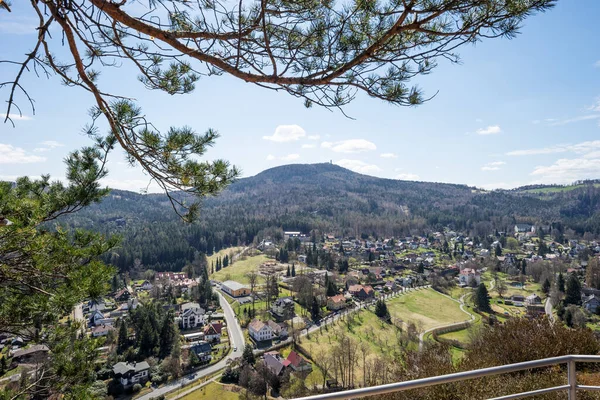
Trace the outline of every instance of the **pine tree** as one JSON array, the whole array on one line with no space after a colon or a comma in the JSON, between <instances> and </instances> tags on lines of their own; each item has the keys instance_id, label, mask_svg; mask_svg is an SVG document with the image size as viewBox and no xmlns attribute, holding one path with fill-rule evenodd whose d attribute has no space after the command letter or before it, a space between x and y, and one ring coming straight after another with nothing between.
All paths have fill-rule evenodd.
<instances>
[{"instance_id":1,"label":"pine tree","mask_svg":"<svg viewBox=\"0 0 600 400\"><path fill-rule=\"evenodd\" d=\"M290 267L289 265L287 266L286 277L290 277L291 275Z\"/></svg>"},{"instance_id":2,"label":"pine tree","mask_svg":"<svg viewBox=\"0 0 600 400\"><path fill-rule=\"evenodd\" d=\"M117 350L118 354L122 354L126 351L129 346L128 332L126 320L125 322L124 318L121 322L119 327L118 340Z\"/></svg>"},{"instance_id":3,"label":"pine tree","mask_svg":"<svg viewBox=\"0 0 600 400\"><path fill-rule=\"evenodd\" d=\"M551 283L549 279L547 278L546 278L543 283L541 289L543 293L548 294L550 291L551 287Z\"/></svg>"},{"instance_id":4,"label":"pine tree","mask_svg":"<svg viewBox=\"0 0 600 400\"><path fill-rule=\"evenodd\" d=\"M566 305L572 304L577 305L581 304L581 285L577 276L573 272L569 277L566 283L566 287L564 303Z\"/></svg>"},{"instance_id":5,"label":"pine tree","mask_svg":"<svg viewBox=\"0 0 600 400\"><path fill-rule=\"evenodd\" d=\"M173 312L169 311L165 316L162 322L162 329L161 327L159 342L160 350L159 357L164 358L172 352L174 344L177 339L177 330L175 326Z\"/></svg>"},{"instance_id":6,"label":"pine tree","mask_svg":"<svg viewBox=\"0 0 600 400\"><path fill-rule=\"evenodd\" d=\"M230 266L229 265L229 259L228 255L225 255L223 259L223 268Z\"/></svg>"},{"instance_id":7,"label":"pine tree","mask_svg":"<svg viewBox=\"0 0 600 400\"><path fill-rule=\"evenodd\" d=\"M565 293L565 281L562 272L560 273L559 274L557 280L557 286L558 290L562 293Z\"/></svg>"},{"instance_id":8,"label":"pine tree","mask_svg":"<svg viewBox=\"0 0 600 400\"><path fill-rule=\"evenodd\" d=\"M502 249L500 244L499 242L496 246L495 251L495 255L497 256L501 256L502 254Z\"/></svg>"},{"instance_id":9,"label":"pine tree","mask_svg":"<svg viewBox=\"0 0 600 400\"><path fill-rule=\"evenodd\" d=\"M481 283L476 290L475 296L475 300L476 306L480 311L487 312L491 312L491 308L487 289L485 284Z\"/></svg>"},{"instance_id":10,"label":"pine tree","mask_svg":"<svg viewBox=\"0 0 600 400\"><path fill-rule=\"evenodd\" d=\"M378 299L376 303L375 308L375 313L378 317L387 321L391 320L390 319L390 314L386 304L382 299Z\"/></svg>"},{"instance_id":11,"label":"pine tree","mask_svg":"<svg viewBox=\"0 0 600 400\"><path fill-rule=\"evenodd\" d=\"M317 300L315 296L313 296L311 307L311 317L313 321L318 321L320 318L320 313L321 311Z\"/></svg>"},{"instance_id":12,"label":"pine tree","mask_svg":"<svg viewBox=\"0 0 600 400\"><path fill-rule=\"evenodd\" d=\"M337 290L335 285L333 281L328 278L328 275L326 275L325 285L326 289L326 295L329 296L333 296L337 294Z\"/></svg>"},{"instance_id":13,"label":"pine tree","mask_svg":"<svg viewBox=\"0 0 600 400\"><path fill-rule=\"evenodd\" d=\"M291 276L294 277L296 276L295 264L293 262L291 272Z\"/></svg>"},{"instance_id":14,"label":"pine tree","mask_svg":"<svg viewBox=\"0 0 600 400\"><path fill-rule=\"evenodd\" d=\"M112 292L117 292L119 289L119 285L118 276L119 275L115 274L112 279L111 284L111 288Z\"/></svg>"},{"instance_id":15,"label":"pine tree","mask_svg":"<svg viewBox=\"0 0 600 400\"><path fill-rule=\"evenodd\" d=\"M242 357L243 361L247 364L250 365L254 365L255 361L255 356L254 356L252 347L250 345L246 345L243 352Z\"/></svg>"},{"instance_id":16,"label":"pine tree","mask_svg":"<svg viewBox=\"0 0 600 400\"><path fill-rule=\"evenodd\" d=\"M189 366L192 367L196 366L196 365L200 364L200 360L197 355L196 352L190 349L189 354Z\"/></svg>"}]
</instances>

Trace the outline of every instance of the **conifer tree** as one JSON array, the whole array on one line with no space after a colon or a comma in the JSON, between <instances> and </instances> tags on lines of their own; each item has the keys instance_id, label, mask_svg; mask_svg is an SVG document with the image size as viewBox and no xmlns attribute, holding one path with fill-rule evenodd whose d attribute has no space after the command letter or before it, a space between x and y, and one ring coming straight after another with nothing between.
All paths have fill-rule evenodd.
<instances>
[{"instance_id":1,"label":"conifer tree","mask_svg":"<svg viewBox=\"0 0 600 400\"><path fill-rule=\"evenodd\" d=\"M557 286L558 290L562 293L565 293L565 281L562 273L561 271L558 275L557 280Z\"/></svg>"},{"instance_id":2,"label":"conifer tree","mask_svg":"<svg viewBox=\"0 0 600 400\"><path fill-rule=\"evenodd\" d=\"M548 294L550 291L551 287L551 283L549 279L547 278L546 278L543 283L541 289L543 293Z\"/></svg>"},{"instance_id":3,"label":"conifer tree","mask_svg":"<svg viewBox=\"0 0 600 400\"><path fill-rule=\"evenodd\" d=\"M386 320L386 321L390 319L390 314L386 304L382 299L378 299L376 303L375 308L375 314L381 319Z\"/></svg>"},{"instance_id":4,"label":"conifer tree","mask_svg":"<svg viewBox=\"0 0 600 400\"><path fill-rule=\"evenodd\" d=\"M286 277L290 277L291 275L290 267L289 265L287 266Z\"/></svg>"},{"instance_id":5,"label":"conifer tree","mask_svg":"<svg viewBox=\"0 0 600 400\"><path fill-rule=\"evenodd\" d=\"M477 288L475 294L475 303L477 308L481 311L486 312L490 312L491 310L488 291L484 283L481 283Z\"/></svg>"},{"instance_id":6,"label":"conifer tree","mask_svg":"<svg viewBox=\"0 0 600 400\"><path fill-rule=\"evenodd\" d=\"M292 262L291 276L294 277L296 276L295 264L293 263Z\"/></svg>"},{"instance_id":7,"label":"conifer tree","mask_svg":"<svg viewBox=\"0 0 600 400\"><path fill-rule=\"evenodd\" d=\"M119 327L118 340L117 350L118 354L122 354L126 351L129 346L129 338L128 333L127 324L125 319L122 319Z\"/></svg>"},{"instance_id":8,"label":"conifer tree","mask_svg":"<svg viewBox=\"0 0 600 400\"><path fill-rule=\"evenodd\" d=\"M581 285L578 278L575 273L571 273L566 283L566 287L565 296L564 302L565 306L570 304L577 305L581 305Z\"/></svg>"}]
</instances>

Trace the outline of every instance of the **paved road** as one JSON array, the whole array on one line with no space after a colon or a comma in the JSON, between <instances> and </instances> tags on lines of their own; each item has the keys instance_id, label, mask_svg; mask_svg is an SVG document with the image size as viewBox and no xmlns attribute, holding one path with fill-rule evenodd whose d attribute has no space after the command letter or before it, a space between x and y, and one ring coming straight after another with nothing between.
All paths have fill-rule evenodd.
<instances>
[{"instance_id":1,"label":"paved road","mask_svg":"<svg viewBox=\"0 0 600 400\"><path fill-rule=\"evenodd\" d=\"M546 300L545 305L545 312L548 317L550 320L550 321L554 322L555 319L553 313L553 307L550 299L549 296Z\"/></svg>"},{"instance_id":2,"label":"paved road","mask_svg":"<svg viewBox=\"0 0 600 400\"><path fill-rule=\"evenodd\" d=\"M439 293L449 299L460 304L460 309L470 317L470 319L463 321L444 325L431 328L427 330L420 334L419 339L419 348L422 349L424 342L424 336L428 333L438 329L456 326L463 324L466 322L471 322L475 320L475 315L470 312L466 310L464 300L467 294L462 295L459 301L443 293Z\"/></svg>"},{"instance_id":3,"label":"paved road","mask_svg":"<svg viewBox=\"0 0 600 400\"><path fill-rule=\"evenodd\" d=\"M223 309L225 318L227 325L229 334L230 344L232 348L237 348L237 350L231 352L227 357L215 364L194 373L186 375L178 380L168 384L160 388L156 389L152 392L138 398L138 400L149 400L174 390L190 384L204 377L219 371L227 366L228 361L239 357L243 354L244 338L242 330L230 305L221 294L217 292L219 295L221 308Z\"/></svg>"}]
</instances>

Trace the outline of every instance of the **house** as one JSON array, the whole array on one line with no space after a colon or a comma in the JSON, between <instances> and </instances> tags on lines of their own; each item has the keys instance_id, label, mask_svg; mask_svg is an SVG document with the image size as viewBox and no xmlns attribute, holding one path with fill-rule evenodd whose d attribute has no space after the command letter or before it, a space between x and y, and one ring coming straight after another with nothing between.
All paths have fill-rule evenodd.
<instances>
[{"instance_id":1,"label":"house","mask_svg":"<svg viewBox=\"0 0 600 400\"><path fill-rule=\"evenodd\" d=\"M102 325L105 318L103 313L97 310L94 311L93 310L89 318L92 325L97 326Z\"/></svg>"},{"instance_id":2,"label":"house","mask_svg":"<svg viewBox=\"0 0 600 400\"><path fill-rule=\"evenodd\" d=\"M187 278L187 274L182 272L158 272L155 277L156 280L166 280L170 282L172 282L186 279Z\"/></svg>"},{"instance_id":3,"label":"house","mask_svg":"<svg viewBox=\"0 0 600 400\"><path fill-rule=\"evenodd\" d=\"M600 304L600 300L596 295L592 295L583 301L583 305L586 310L592 313L596 313Z\"/></svg>"},{"instance_id":4,"label":"house","mask_svg":"<svg viewBox=\"0 0 600 400\"><path fill-rule=\"evenodd\" d=\"M206 362L210 361L212 357L211 354L212 348L210 344L208 342L204 341L200 341L195 343L190 347L190 350L195 352L201 362Z\"/></svg>"},{"instance_id":5,"label":"house","mask_svg":"<svg viewBox=\"0 0 600 400\"><path fill-rule=\"evenodd\" d=\"M141 289L147 291L151 290L153 288L153 284L147 280L145 280L140 286Z\"/></svg>"},{"instance_id":6,"label":"house","mask_svg":"<svg viewBox=\"0 0 600 400\"><path fill-rule=\"evenodd\" d=\"M116 292L114 296L115 301L120 302L125 302L129 300L131 296L131 294L127 288L125 288Z\"/></svg>"},{"instance_id":7,"label":"house","mask_svg":"<svg viewBox=\"0 0 600 400\"><path fill-rule=\"evenodd\" d=\"M271 314L279 321L283 321L288 320L294 317L294 312L295 304L291 297L282 297L284 298L279 298L272 304L271 309Z\"/></svg>"},{"instance_id":8,"label":"house","mask_svg":"<svg viewBox=\"0 0 600 400\"><path fill-rule=\"evenodd\" d=\"M329 310L336 311L345 308L346 304L346 299L343 295L339 294L341 295L331 296L333 297L328 297L327 302L327 307Z\"/></svg>"},{"instance_id":9,"label":"house","mask_svg":"<svg viewBox=\"0 0 600 400\"><path fill-rule=\"evenodd\" d=\"M273 336L272 328L267 324L259 320L253 320L248 326L249 334L251 338L258 342L272 340Z\"/></svg>"},{"instance_id":10,"label":"house","mask_svg":"<svg viewBox=\"0 0 600 400\"><path fill-rule=\"evenodd\" d=\"M515 306L520 306L520 307L524 306L525 298L524 296L520 295L514 295L510 298L511 300Z\"/></svg>"},{"instance_id":11,"label":"house","mask_svg":"<svg viewBox=\"0 0 600 400\"><path fill-rule=\"evenodd\" d=\"M268 322L267 320L267 325L271 328L272 332L272 338L277 338L281 340L283 340L287 339L288 335L287 326L283 323L277 323L271 320L269 320Z\"/></svg>"},{"instance_id":12,"label":"house","mask_svg":"<svg viewBox=\"0 0 600 400\"><path fill-rule=\"evenodd\" d=\"M398 287L394 281L387 281L384 286L384 289L386 289L390 291L394 292L398 290Z\"/></svg>"},{"instance_id":13,"label":"house","mask_svg":"<svg viewBox=\"0 0 600 400\"><path fill-rule=\"evenodd\" d=\"M541 297L534 293L526 297L525 302L526 305L529 306L538 305L542 304L542 300Z\"/></svg>"},{"instance_id":14,"label":"house","mask_svg":"<svg viewBox=\"0 0 600 400\"><path fill-rule=\"evenodd\" d=\"M289 364L293 371L297 372L308 371L312 371L312 365L296 352L292 351L288 356L286 360Z\"/></svg>"},{"instance_id":15,"label":"house","mask_svg":"<svg viewBox=\"0 0 600 400\"><path fill-rule=\"evenodd\" d=\"M480 250L480 257L485 258L491 257L490 256L490 251L487 249L484 249Z\"/></svg>"},{"instance_id":16,"label":"house","mask_svg":"<svg viewBox=\"0 0 600 400\"><path fill-rule=\"evenodd\" d=\"M266 366L274 375L279 376L283 371L285 367L284 362L285 360L282 359L280 354L276 351L271 352L264 353L264 363Z\"/></svg>"},{"instance_id":17,"label":"house","mask_svg":"<svg viewBox=\"0 0 600 400\"><path fill-rule=\"evenodd\" d=\"M540 316L545 315L545 310L544 306L540 305L527 305L526 308L526 312L527 316L532 317L536 317Z\"/></svg>"},{"instance_id":18,"label":"house","mask_svg":"<svg viewBox=\"0 0 600 400\"><path fill-rule=\"evenodd\" d=\"M357 299L364 300L369 299L374 297L374 292L373 288L369 285L353 285L348 288L349 293L353 296L359 298Z\"/></svg>"},{"instance_id":19,"label":"house","mask_svg":"<svg viewBox=\"0 0 600 400\"><path fill-rule=\"evenodd\" d=\"M478 286L481 282L481 275L478 270L469 268L461 268L459 275L459 285L464 286L472 286L474 282Z\"/></svg>"},{"instance_id":20,"label":"house","mask_svg":"<svg viewBox=\"0 0 600 400\"><path fill-rule=\"evenodd\" d=\"M222 323L220 322L213 322L204 327L204 339L209 342L219 342L221 338L222 328Z\"/></svg>"},{"instance_id":21,"label":"house","mask_svg":"<svg viewBox=\"0 0 600 400\"><path fill-rule=\"evenodd\" d=\"M25 349L21 349L14 352L12 356L12 361L21 364L35 364L43 362L47 357L49 350L48 346L42 345L35 345Z\"/></svg>"},{"instance_id":22,"label":"house","mask_svg":"<svg viewBox=\"0 0 600 400\"><path fill-rule=\"evenodd\" d=\"M109 333L115 331L115 328L111 325L99 325L101 326L96 326L92 328L91 333L92 337L101 337L109 335Z\"/></svg>"},{"instance_id":23,"label":"house","mask_svg":"<svg viewBox=\"0 0 600 400\"><path fill-rule=\"evenodd\" d=\"M198 303L190 302L184 304L181 306L180 323L182 329L190 329L202 326L204 322L204 318L205 310L200 307Z\"/></svg>"},{"instance_id":24,"label":"house","mask_svg":"<svg viewBox=\"0 0 600 400\"><path fill-rule=\"evenodd\" d=\"M237 297L246 296L250 295L250 288L235 281L230 280L222 283L221 286L221 290L233 297Z\"/></svg>"},{"instance_id":25,"label":"house","mask_svg":"<svg viewBox=\"0 0 600 400\"><path fill-rule=\"evenodd\" d=\"M149 378L149 371L150 367L148 363L144 361L145 362L135 362L131 363L119 362L113 366L113 371L115 378L119 380L122 385L126 387L138 383L142 383L146 382Z\"/></svg>"},{"instance_id":26,"label":"house","mask_svg":"<svg viewBox=\"0 0 600 400\"><path fill-rule=\"evenodd\" d=\"M298 261L302 263L306 264L307 260L307 256L305 255L299 255L298 257Z\"/></svg>"},{"instance_id":27,"label":"house","mask_svg":"<svg viewBox=\"0 0 600 400\"><path fill-rule=\"evenodd\" d=\"M535 233L535 227L531 225L527 224L516 224L514 228L515 234L518 233L526 233L528 232Z\"/></svg>"}]
</instances>

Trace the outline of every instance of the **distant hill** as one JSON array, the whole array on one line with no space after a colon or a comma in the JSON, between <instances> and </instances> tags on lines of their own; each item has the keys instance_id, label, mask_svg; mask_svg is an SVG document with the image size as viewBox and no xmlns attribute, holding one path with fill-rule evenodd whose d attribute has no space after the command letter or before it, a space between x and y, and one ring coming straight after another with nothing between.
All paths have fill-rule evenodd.
<instances>
[{"instance_id":1,"label":"distant hill","mask_svg":"<svg viewBox=\"0 0 600 400\"><path fill-rule=\"evenodd\" d=\"M600 189L597 182L581 183L575 186L538 186L488 192L464 185L384 179L359 174L332 164L303 164L276 167L236 182L218 196L204 200L200 221L190 225L183 224L174 213L165 196L161 194L144 195L114 189L105 200L63 220L67 225L123 235L123 245L111 261L125 269L134 258L140 258L145 265L158 269L178 269L196 250L209 253L224 247L251 242L267 236L277 238L283 230L299 230L307 233L314 229L346 236L401 236L419 234L449 226L476 235L484 235L497 230L511 229L518 222L552 225L560 232L570 228L581 234L587 231L600 234Z\"/></svg>"}]
</instances>

